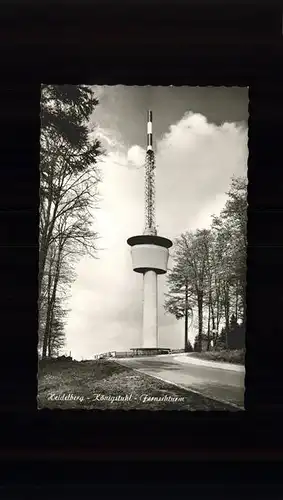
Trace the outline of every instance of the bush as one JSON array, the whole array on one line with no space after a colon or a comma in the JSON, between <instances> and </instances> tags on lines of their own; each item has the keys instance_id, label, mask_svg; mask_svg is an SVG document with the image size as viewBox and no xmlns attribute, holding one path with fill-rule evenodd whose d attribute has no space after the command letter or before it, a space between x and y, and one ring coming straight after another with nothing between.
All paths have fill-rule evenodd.
<instances>
[{"instance_id":1,"label":"bush","mask_svg":"<svg viewBox=\"0 0 283 500\"><path fill-rule=\"evenodd\" d=\"M209 360L219 362L225 362L244 365L245 363L245 349L240 349L242 350L225 350L217 351L215 350L202 352L200 353L197 352L192 355L195 357L197 357L201 359Z\"/></svg>"},{"instance_id":2,"label":"bush","mask_svg":"<svg viewBox=\"0 0 283 500\"><path fill-rule=\"evenodd\" d=\"M41 365L42 364L50 363L63 362L61 361L65 362L67 361L68 362L73 361L72 357L70 356L66 356L62 355L64 356L59 356L55 358L51 357L47 357L43 359L40 360Z\"/></svg>"},{"instance_id":3,"label":"bush","mask_svg":"<svg viewBox=\"0 0 283 500\"><path fill-rule=\"evenodd\" d=\"M58 356L58 357L54 359L57 361L72 361L72 357L71 356L67 356L61 355L63 356Z\"/></svg>"}]
</instances>

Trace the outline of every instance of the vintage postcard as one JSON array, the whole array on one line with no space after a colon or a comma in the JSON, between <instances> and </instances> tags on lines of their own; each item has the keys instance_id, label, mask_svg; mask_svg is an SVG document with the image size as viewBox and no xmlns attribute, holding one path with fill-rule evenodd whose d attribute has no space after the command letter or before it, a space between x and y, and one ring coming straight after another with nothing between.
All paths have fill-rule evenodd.
<instances>
[{"instance_id":1,"label":"vintage postcard","mask_svg":"<svg viewBox=\"0 0 283 500\"><path fill-rule=\"evenodd\" d=\"M244 411L246 283L248 88L237 87L49 85L44 83L41 94L41 118L39 275L38 408L191 411L201 410Z\"/></svg>"}]
</instances>

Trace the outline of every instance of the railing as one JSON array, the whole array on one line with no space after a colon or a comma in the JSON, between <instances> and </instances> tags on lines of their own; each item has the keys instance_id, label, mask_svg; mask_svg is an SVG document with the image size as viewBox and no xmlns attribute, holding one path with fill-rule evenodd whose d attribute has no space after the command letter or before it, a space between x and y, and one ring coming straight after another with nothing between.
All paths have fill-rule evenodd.
<instances>
[{"instance_id":1,"label":"railing","mask_svg":"<svg viewBox=\"0 0 283 500\"><path fill-rule=\"evenodd\" d=\"M134 349L130 351L110 351L94 355L94 359L97 360L97 359L116 358L135 357L139 355L137 351L136 353ZM167 350L166 348L166 351L171 354L184 352L184 349L171 349ZM144 353L141 353L140 355L144 355Z\"/></svg>"},{"instance_id":2,"label":"railing","mask_svg":"<svg viewBox=\"0 0 283 500\"><path fill-rule=\"evenodd\" d=\"M101 359L106 358L115 357L115 351L109 351L111 352L106 352L94 355L94 359L96 360L97 359Z\"/></svg>"},{"instance_id":3,"label":"railing","mask_svg":"<svg viewBox=\"0 0 283 500\"><path fill-rule=\"evenodd\" d=\"M133 357L134 355L134 353L130 351L121 352L121 351L112 351L108 352L102 353L95 355L94 356L95 361L97 359L116 358Z\"/></svg>"},{"instance_id":4,"label":"railing","mask_svg":"<svg viewBox=\"0 0 283 500\"><path fill-rule=\"evenodd\" d=\"M115 352L115 356L113 357L119 358L130 357L134 357L134 355L135 355L133 351L127 351L123 352L119 351L120 352Z\"/></svg>"}]
</instances>

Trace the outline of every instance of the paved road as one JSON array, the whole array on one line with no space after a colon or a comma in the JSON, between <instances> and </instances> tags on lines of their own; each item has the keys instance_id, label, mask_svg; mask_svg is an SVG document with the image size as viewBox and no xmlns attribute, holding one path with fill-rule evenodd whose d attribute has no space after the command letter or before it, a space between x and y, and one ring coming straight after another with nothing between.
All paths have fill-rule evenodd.
<instances>
[{"instance_id":1,"label":"paved road","mask_svg":"<svg viewBox=\"0 0 283 500\"><path fill-rule=\"evenodd\" d=\"M150 375L156 376L166 381L170 381L186 388L194 390L204 395L227 403L231 403L244 409L244 381L245 373L241 372L221 369L213 367L195 364L196 357L194 360L194 364L186 363L177 360L171 355L165 356L143 357L145 358L120 359L119 363L134 368L143 373Z\"/></svg>"}]
</instances>

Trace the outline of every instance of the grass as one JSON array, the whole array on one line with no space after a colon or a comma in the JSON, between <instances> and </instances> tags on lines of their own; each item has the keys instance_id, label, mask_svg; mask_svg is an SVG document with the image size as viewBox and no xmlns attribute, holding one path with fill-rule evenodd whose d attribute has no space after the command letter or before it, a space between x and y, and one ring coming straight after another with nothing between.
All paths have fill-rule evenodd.
<instances>
[{"instance_id":1,"label":"grass","mask_svg":"<svg viewBox=\"0 0 283 500\"><path fill-rule=\"evenodd\" d=\"M236 364L245 365L245 348L240 350L232 350L214 351L196 352L190 354L190 356L206 360L210 360L220 362L226 362Z\"/></svg>"},{"instance_id":2,"label":"grass","mask_svg":"<svg viewBox=\"0 0 283 500\"><path fill-rule=\"evenodd\" d=\"M116 409L129 410L135 409L150 410L232 410L234 408L162 382L147 375L136 372L113 361L102 360L79 362L75 361L39 362L38 385L38 408L63 409L92 409L103 410ZM168 400L149 400L153 398L164 398ZM129 400L113 400L121 397ZM172 402L173 398L179 399ZM61 400L65 397L70 399ZM145 400L145 396L149 399Z\"/></svg>"}]
</instances>

